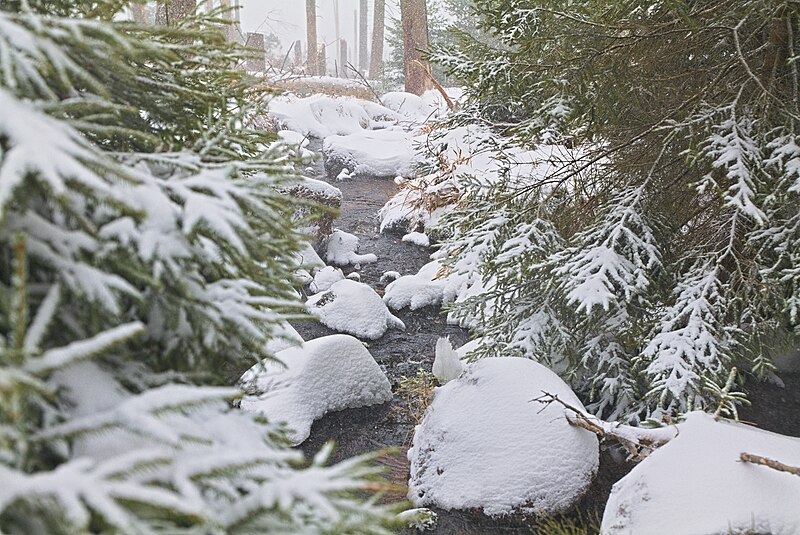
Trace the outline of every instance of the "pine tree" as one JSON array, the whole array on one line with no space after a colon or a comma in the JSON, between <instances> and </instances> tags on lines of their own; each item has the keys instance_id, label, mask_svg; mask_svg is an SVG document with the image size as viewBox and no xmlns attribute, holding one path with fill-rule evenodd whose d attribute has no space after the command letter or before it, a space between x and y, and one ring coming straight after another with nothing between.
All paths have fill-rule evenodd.
<instances>
[{"instance_id":1,"label":"pine tree","mask_svg":"<svg viewBox=\"0 0 800 535\"><path fill-rule=\"evenodd\" d=\"M239 46L227 44L217 21L189 15L172 27L145 27L119 20L127 2L112 0L86 2L22 0L3 3L0 15L0 277L0 532L13 534L97 532L120 533L385 533L390 510L360 496L375 486L375 471L363 457L327 467L328 447L307 466L300 453L288 449L281 427L231 408L240 391L229 386L245 368L267 357L266 343L280 333L280 322L301 311L294 292L294 253L303 239L293 218L298 206L278 191L297 179L282 148L272 148L271 137L251 126L267 103L235 65L246 58Z\"/></svg>"},{"instance_id":2,"label":"pine tree","mask_svg":"<svg viewBox=\"0 0 800 535\"><path fill-rule=\"evenodd\" d=\"M458 46L434 50L434 59L468 84L469 100L455 121L480 122L526 148L558 143L568 158L549 162L547 174L469 191L463 205L443 226L457 229L445 249L455 266L469 254L462 244L498 213L510 214L501 232L481 254L480 276L493 283L491 291L458 306L455 315L486 318L481 333L496 342L484 346L482 354L517 352L559 365L595 410L616 416L645 417L654 412L679 412L711 405L704 384L725 385L732 367L761 375L772 370L770 354L793 342L798 334L800 183L800 92L798 66L800 15L792 2L607 2L573 3L521 0L476 0L480 33L460 32ZM514 250L515 262L502 261Z\"/></svg>"}]
</instances>

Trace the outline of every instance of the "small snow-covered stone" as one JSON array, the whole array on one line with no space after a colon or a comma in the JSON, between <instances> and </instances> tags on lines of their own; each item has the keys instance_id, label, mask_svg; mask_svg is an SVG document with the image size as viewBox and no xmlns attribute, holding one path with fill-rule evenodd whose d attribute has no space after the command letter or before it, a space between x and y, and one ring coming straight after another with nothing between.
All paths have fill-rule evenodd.
<instances>
[{"instance_id":1,"label":"small snow-covered stone","mask_svg":"<svg viewBox=\"0 0 800 535\"><path fill-rule=\"evenodd\" d=\"M391 388L388 380L369 352L359 340L347 335L332 335L305 342L301 346L284 350L276 355L281 364L270 359L255 366L246 372L240 380L247 390L254 390L260 394L247 396L241 402L241 409L263 414L272 421L285 422L292 431L289 435L294 444L299 444L309 436L312 422L329 412L383 403L391 399Z\"/></svg>"},{"instance_id":2,"label":"small snow-covered stone","mask_svg":"<svg viewBox=\"0 0 800 535\"><path fill-rule=\"evenodd\" d=\"M601 531L604 535L614 535L646 533L650 535L696 534L701 535L736 533L800 533L800 477L763 466L740 462L740 454L744 452L772 459L793 466L800 466L800 439L768 432L742 424L717 420L704 412L692 412L679 424L677 436L654 452L614 485L603 516Z\"/></svg>"},{"instance_id":3,"label":"small snow-covered stone","mask_svg":"<svg viewBox=\"0 0 800 535\"><path fill-rule=\"evenodd\" d=\"M352 175L349 169L345 167L341 171L336 177L336 179L340 181L343 180L347 179L352 178Z\"/></svg>"},{"instance_id":4,"label":"small snow-covered stone","mask_svg":"<svg viewBox=\"0 0 800 535\"><path fill-rule=\"evenodd\" d=\"M408 453L410 464L409 499L419 506L433 505L447 509L481 509L486 515L499 516L516 512L524 514L550 514L566 510L581 498L590 484L598 467L599 449L596 436L591 432L569 425L563 406L555 404L544 406L530 401L545 392L556 395L569 404L582 408L581 403L565 383L549 369L531 360L513 357L496 357L481 360L469 366L460 377L438 388L421 424L416 428L412 447Z\"/></svg>"},{"instance_id":5,"label":"small snow-covered stone","mask_svg":"<svg viewBox=\"0 0 800 535\"><path fill-rule=\"evenodd\" d=\"M380 282L391 282L401 277L400 273L396 271L386 271L381 275Z\"/></svg>"},{"instance_id":6,"label":"small snow-covered stone","mask_svg":"<svg viewBox=\"0 0 800 535\"><path fill-rule=\"evenodd\" d=\"M438 338L435 348L435 358L432 367L432 373L442 384L459 377L466 367L466 364L462 362L459 354L453 347L448 338Z\"/></svg>"},{"instance_id":7,"label":"small snow-covered stone","mask_svg":"<svg viewBox=\"0 0 800 535\"><path fill-rule=\"evenodd\" d=\"M366 284L346 279L334 283L327 291L312 296L306 303L309 312L318 317L321 323L332 329L367 339L377 339L383 336L389 328L405 329L403 322L392 314L375 291Z\"/></svg>"},{"instance_id":8,"label":"small snow-covered stone","mask_svg":"<svg viewBox=\"0 0 800 535\"><path fill-rule=\"evenodd\" d=\"M361 282L361 275L357 272L353 272L349 273L346 277L347 279L352 280L357 282Z\"/></svg>"},{"instance_id":9,"label":"small snow-covered stone","mask_svg":"<svg viewBox=\"0 0 800 535\"><path fill-rule=\"evenodd\" d=\"M341 269L330 266L326 266L318 271L314 276L313 282L311 282L310 287L311 292L316 293L328 290L333 284L345 278L345 277Z\"/></svg>"},{"instance_id":10,"label":"small snow-covered stone","mask_svg":"<svg viewBox=\"0 0 800 535\"><path fill-rule=\"evenodd\" d=\"M387 286L383 299L386 304L393 310L398 310L408 307L413 311L426 306L436 306L442 303L445 281L436 278L437 273L441 270L442 266L439 261L432 261L422 267L416 275L408 275L400 277Z\"/></svg>"},{"instance_id":11,"label":"small snow-covered stone","mask_svg":"<svg viewBox=\"0 0 800 535\"><path fill-rule=\"evenodd\" d=\"M430 242L429 238L426 234L419 232L411 232L404 235L402 239L403 242L411 243L423 247L430 247Z\"/></svg>"},{"instance_id":12,"label":"small snow-covered stone","mask_svg":"<svg viewBox=\"0 0 800 535\"><path fill-rule=\"evenodd\" d=\"M329 263L338 266L344 266L360 264L373 263L377 261L376 255L372 254L358 254L359 246L359 238L352 234L336 229L335 229L327 239L326 252L326 258Z\"/></svg>"}]
</instances>

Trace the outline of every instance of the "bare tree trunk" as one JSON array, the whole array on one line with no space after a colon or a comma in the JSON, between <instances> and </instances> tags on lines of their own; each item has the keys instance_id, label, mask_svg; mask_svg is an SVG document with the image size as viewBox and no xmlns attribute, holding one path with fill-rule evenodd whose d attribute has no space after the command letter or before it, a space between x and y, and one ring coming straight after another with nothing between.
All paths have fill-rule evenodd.
<instances>
[{"instance_id":1,"label":"bare tree trunk","mask_svg":"<svg viewBox=\"0 0 800 535\"><path fill-rule=\"evenodd\" d=\"M326 44L320 44L318 49L317 60L317 74L322 76L326 75L327 71L327 67Z\"/></svg>"},{"instance_id":2,"label":"bare tree trunk","mask_svg":"<svg viewBox=\"0 0 800 535\"><path fill-rule=\"evenodd\" d=\"M362 73L366 71L369 63L368 52L368 0L360 0L359 19L359 69Z\"/></svg>"},{"instance_id":3,"label":"bare tree trunk","mask_svg":"<svg viewBox=\"0 0 800 535\"><path fill-rule=\"evenodd\" d=\"M372 40L372 46L369 71L370 78L374 79L381 74L383 63L383 56L385 33L385 0L375 0L374 9L373 29Z\"/></svg>"},{"instance_id":4,"label":"bare tree trunk","mask_svg":"<svg viewBox=\"0 0 800 535\"><path fill-rule=\"evenodd\" d=\"M429 73L430 69L428 62L422 59L422 53L428 49L427 5L425 0L401 0L400 4L401 10L401 23L403 32L404 52L404 67L405 91L421 96L426 90L432 89Z\"/></svg>"},{"instance_id":5,"label":"bare tree trunk","mask_svg":"<svg viewBox=\"0 0 800 535\"><path fill-rule=\"evenodd\" d=\"M343 78L348 78L347 68L348 60L348 50L347 41L343 39L340 40L339 59L339 76Z\"/></svg>"},{"instance_id":6,"label":"bare tree trunk","mask_svg":"<svg viewBox=\"0 0 800 535\"><path fill-rule=\"evenodd\" d=\"M295 71L301 68L302 62L302 42L298 39L294 44L294 63L293 67Z\"/></svg>"},{"instance_id":7,"label":"bare tree trunk","mask_svg":"<svg viewBox=\"0 0 800 535\"><path fill-rule=\"evenodd\" d=\"M224 9L223 14L222 12L221 17L230 22L223 27L223 32L228 42L233 42L238 40L238 31L239 31L237 19L238 19L238 3L232 6L232 0L220 0L220 7Z\"/></svg>"},{"instance_id":8,"label":"bare tree trunk","mask_svg":"<svg viewBox=\"0 0 800 535\"><path fill-rule=\"evenodd\" d=\"M148 23L146 10L146 6L143 4L133 4L131 7L134 21L140 24L146 24Z\"/></svg>"},{"instance_id":9,"label":"bare tree trunk","mask_svg":"<svg viewBox=\"0 0 800 535\"><path fill-rule=\"evenodd\" d=\"M156 24L171 26L179 24L184 19L188 16L193 13L196 7L196 0L161 0L157 3L156 18Z\"/></svg>"},{"instance_id":10,"label":"bare tree trunk","mask_svg":"<svg viewBox=\"0 0 800 535\"><path fill-rule=\"evenodd\" d=\"M316 0L306 0L307 41L307 73L311 75L318 75L318 56L317 31L316 24L317 20L316 13Z\"/></svg>"}]
</instances>

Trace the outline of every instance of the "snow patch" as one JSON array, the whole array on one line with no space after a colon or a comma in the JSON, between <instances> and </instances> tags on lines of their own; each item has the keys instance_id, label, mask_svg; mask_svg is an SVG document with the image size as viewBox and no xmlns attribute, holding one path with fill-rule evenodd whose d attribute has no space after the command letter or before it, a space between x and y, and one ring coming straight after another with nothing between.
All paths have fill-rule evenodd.
<instances>
[{"instance_id":1,"label":"snow patch","mask_svg":"<svg viewBox=\"0 0 800 535\"><path fill-rule=\"evenodd\" d=\"M430 242L429 238L426 234L419 232L412 232L403 236L402 241L404 242L411 243L417 245L421 247L430 247Z\"/></svg>"},{"instance_id":2,"label":"snow patch","mask_svg":"<svg viewBox=\"0 0 800 535\"><path fill-rule=\"evenodd\" d=\"M359 246L359 238L352 234L342 231L338 229L334 229L333 233L328 237L326 247L326 258L329 263L339 266L357 265L377 262L377 256L373 254L358 254Z\"/></svg>"},{"instance_id":3,"label":"snow patch","mask_svg":"<svg viewBox=\"0 0 800 535\"><path fill-rule=\"evenodd\" d=\"M411 176L415 163L415 151L413 150L411 134L401 129L389 129L369 131L366 130L343 136L331 136L324 139L323 152L326 162L326 169L334 169L338 171L338 166L343 166L348 172L348 176L369 176L393 178L398 175Z\"/></svg>"},{"instance_id":4,"label":"snow patch","mask_svg":"<svg viewBox=\"0 0 800 535\"><path fill-rule=\"evenodd\" d=\"M484 358L470 366L460 377L435 390L434 398L421 424L416 428L412 447L408 453L410 464L409 499L419 506L432 505L448 509L481 509L489 516L499 516L516 512L524 514L551 514L569 509L585 492L597 471L599 456L598 442L594 433L569 425L563 406L555 404L544 406L529 401L546 391L581 409L581 403L565 383L547 368L531 360L512 357Z\"/></svg>"},{"instance_id":5,"label":"snow patch","mask_svg":"<svg viewBox=\"0 0 800 535\"><path fill-rule=\"evenodd\" d=\"M787 534L800 532L800 479L795 475L740 461L740 454L744 452L769 458L794 466L800 466L800 439L775 434L742 424L716 420L704 412L692 412L679 424L677 436L651 454L614 486L604 512L601 531L605 535L644 533L651 535L731 533L760 533Z\"/></svg>"},{"instance_id":6,"label":"snow patch","mask_svg":"<svg viewBox=\"0 0 800 535\"><path fill-rule=\"evenodd\" d=\"M341 280L346 279L341 269L330 266L326 266L318 271L314 276L313 282L310 285L310 291L313 293L317 293L328 290L333 284Z\"/></svg>"},{"instance_id":7,"label":"snow patch","mask_svg":"<svg viewBox=\"0 0 800 535\"><path fill-rule=\"evenodd\" d=\"M271 420L285 422L291 430L289 436L295 445L301 443L309 436L312 423L329 412L384 403L392 398L389 381L364 345L355 338L345 335L332 335L305 342L302 346L281 351L276 357L284 364L267 360L247 371L239 381L249 390L254 389L260 394L247 396L240 402L243 410L263 414Z\"/></svg>"}]
</instances>

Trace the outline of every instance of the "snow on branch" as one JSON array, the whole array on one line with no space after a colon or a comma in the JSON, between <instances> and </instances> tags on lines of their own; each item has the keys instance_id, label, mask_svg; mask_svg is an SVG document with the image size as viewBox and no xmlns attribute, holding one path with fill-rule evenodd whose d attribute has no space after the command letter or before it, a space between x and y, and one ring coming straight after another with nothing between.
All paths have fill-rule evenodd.
<instances>
[{"instance_id":1,"label":"snow on branch","mask_svg":"<svg viewBox=\"0 0 800 535\"><path fill-rule=\"evenodd\" d=\"M568 303L575 305L578 311L591 315L593 308L597 305L606 311L620 307L634 299L650 286L649 272L661 265L660 252L651 228L643 216L641 203L644 195L644 186L624 191L619 195L596 227L577 235L577 244L555 255L554 259L561 264L554 273L562 279L561 285Z\"/></svg>"},{"instance_id":2,"label":"snow on branch","mask_svg":"<svg viewBox=\"0 0 800 535\"><path fill-rule=\"evenodd\" d=\"M635 427L614 422L607 422L585 412L563 401L556 395L544 392L543 395L532 400L547 405L555 402L561 405L568 411L567 418L571 425L585 429L603 438L609 438L622 444L630 454L632 458L643 459L654 450L670 441L678 435L678 427L672 426L650 429Z\"/></svg>"},{"instance_id":3,"label":"snow on branch","mask_svg":"<svg viewBox=\"0 0 800 535\"><path fill-rule=\"evenodd\" d=\"M653 379L653 392L661 392L662 403L671 395L679 410L684 411L701 388L701 377L718 375L726 359L725 352L729 344L729 334L721 323L726 306L722 282L719 278L718 267L699 264L675 287L676 302L664 310L659 320L660 330L647 344L641 355L649 361L646 371Z\"/></svg>"},{"instance_id":4,"label":"snow on branch","mask_svg":"<svg viewBox=\"0 0 800 535\"><path fill-rule=\"evenodd\" d=\"M735 110L731 110L731 117L711 129L712 133L703 146L701 154L711 160L711 164L714 169L723 169L728 183L724 196L726 204L735 208L762 226L767 220L765 213L756 204L758 177L762 160L760 146L751 138L752 120L737 118ZM709 184L716 183L710 173L701 179L700 188L702 192Z\"/></svg>"}]
</instances>

